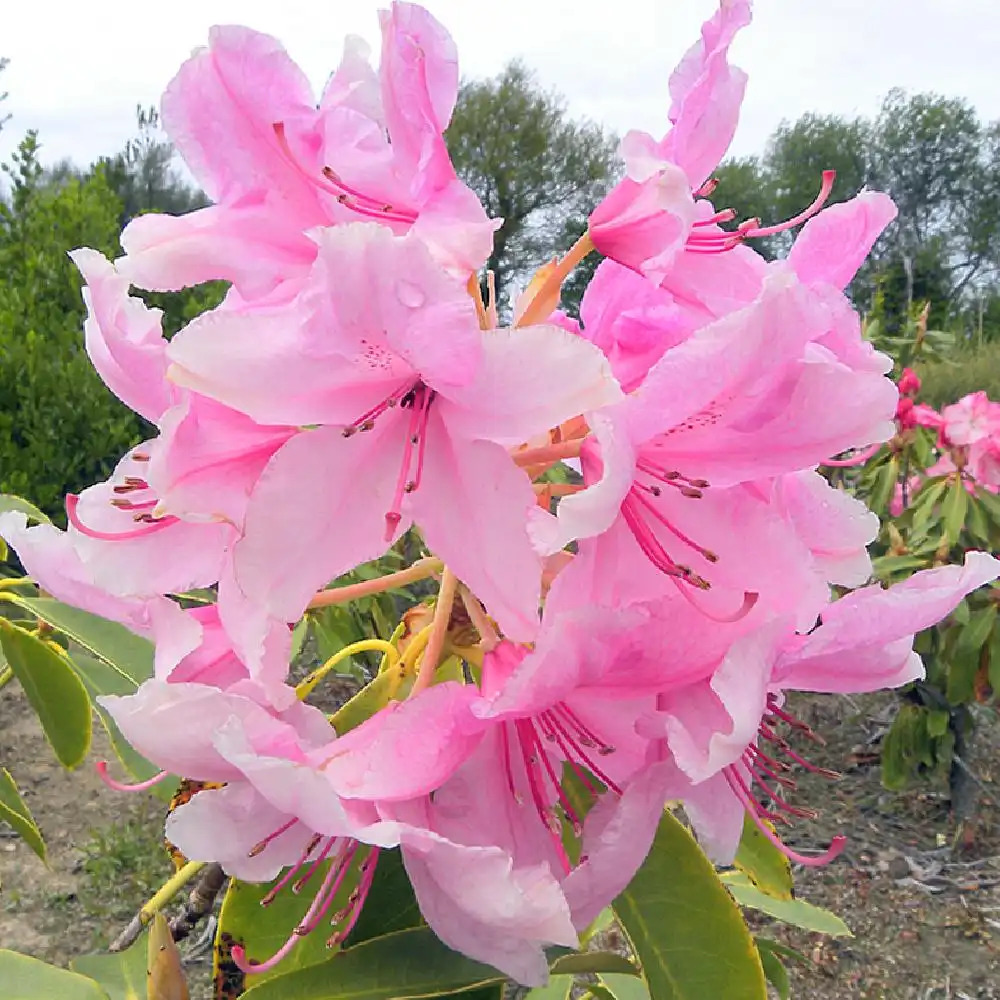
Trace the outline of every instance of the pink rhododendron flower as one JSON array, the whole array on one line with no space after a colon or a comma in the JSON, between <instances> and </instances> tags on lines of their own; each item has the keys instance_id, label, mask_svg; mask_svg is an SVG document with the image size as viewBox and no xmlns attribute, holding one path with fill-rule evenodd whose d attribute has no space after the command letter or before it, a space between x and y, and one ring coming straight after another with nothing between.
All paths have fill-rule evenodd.
<instances>
[{"instance_id":1,"label":"pink rhododendron flower","mask_svg":"<svg viewBox=\"0 0 1000 1000\"><path fill-rule=\"evenodd\" d=\"M839 693L869 691L906 684L923 676L923 664L912 648L914 634L932 625L952 611L965 595L1000 576L1000 561L980 552L968 553L965 564L924 571L886 590L876 585L859 590L826 606L819 626L805 636L783 630L779 620L736 642L714 676L690 690L670 692L659 701L663 729L676 763L695 785L685 797L685 806L707 851L719 863L731 863L740 838L745 811L755 818L766 837L776 839L764 821L801 812L775 790L789 785L786 760L816 770L776 732L782 721L803 728L783 707L785 690ZM829 856L808 857L783 848L793 860L806 864L822 863ZM641 728L654 736L659 730L647 721ZM830 849L835 853L844 842L839 838ZM764 804L753 796L755 785Z\"/></svg>"},{"instance_id":2,"label":"pink rhododendron flower","mask_svg":"<svg viewBox=\"0 0 1000 1000\"><path fill-rule=\"evenodd\" d=\"M377 557L415 519L428 543L483 600L508 634L528 638L536 629L540 564L527 536L526 519L535 499L528 479L512 462L504 446L526 440L573 415L621 396L601 352L556 326L482 331L466 290L439 268L416 236L395 237L384 227L359 224L330 228L320 236L320 254L302 294L290 305L244 314L206 314L173 339L169 352L175 363L172 378L267 423L311 425L286 443L268 464L249 502L243 538L236 545L232 581L224 581L221 599L223 619L249 662L256 662L268 634L297 619L317 588L359 563ZM288 483L295 483L295 519L287 517ZM365 499L358 503L359 476Z\"/></svg>"},{"instance_id":3,"label":"pink rhododendron flower","mask_svg":"<svg viewBox=\"0 0 1000 1000\"><path fill-rule=\"evenodd\" d=\"M441 136L450 119L458 88L457 54L450 36L425 9L397 1L382 16L382 61L378 78L369 67L363 43L349 38L341 66L331 78L317 108L304 75L273 38L239 27L214 27L207 48L194 53L164 94L162 114L165 130L207 193L219 203L184 216L144 215L132 220L121 238L127 254L118 267L133 282L146 288L169 289L213 279L232 280L242 297L258 298L282 282L305 277L317 252L308 232L318 227L372 219L400 234L414 227L441 262L466 274L487 260L497 220L488 220L475 195L457 178Z\"/></svg>"}]
</instances>

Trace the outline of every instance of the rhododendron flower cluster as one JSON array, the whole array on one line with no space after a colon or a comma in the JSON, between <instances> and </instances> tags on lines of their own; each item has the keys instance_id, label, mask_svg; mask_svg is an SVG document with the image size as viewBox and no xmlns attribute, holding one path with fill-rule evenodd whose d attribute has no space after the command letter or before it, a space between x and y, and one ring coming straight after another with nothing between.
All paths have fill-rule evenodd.
<instances>
[{"instance_id":1,"label":"rhododendron flower cluster","mask_svg":"<svg viewBox=\"0 0 1000 1000\"><path fill-rule=\"evenodd\" d=\"M165 772L212 784L171 814L166 835L190 859L220 861L231 875L313 893L299 936L325 925L334 945L354 927L382 852L399 847L424 918L444 942L528 985L545 981L547 946L569 946L634 876L668 803L681 804L710 858L731 863L747 815L791 858L806 865L830 860L843 843L790 848L774 829L795 817L794 770L811 768L787 691L848 692L902 685L922 675L911 639L1000 572L1000 564L981 552L887 590L867 585L878 518L815 471L830 457L889 440L902 418L888 360L865 341L844 289L896 209L877 191L825 209L833 175L817 178L818 199L793 220L746 220L711 203L711 175L733 136L746 76L728 63L728 45L750 18L750 0L724 0L671 77L663 139L631 131L622 144L626 174L592 213L588 235L527 287L508 327L478 291L496 227L455 171L443 140L459 86L456 50L445 29L422 7L397 1L382 13L379 69L355 37L318 100L278 41L245 28L217 27L163 95L162 123L214 204L184 216L144 215L128 224L116 262L83 248L72 255L85 280L87 350L103 380L157 432L124 456L109 479L68 498L66 531L3 514L0 529L33 577L56 598L118 621L156 643L156 675L133 695L103 700L129 742ZM323 589L348 570L380 557L406 534L422 555L405 580L436 576L440 591L406 650L382 641L393 685L362 722L340 731L288 681L293 627L311 606L350 598L357 588ZM226 300L166 340L159 315L129 289L174 290L217 278L231 283ZM557 310L561 280L594 248L603 255L575 321ZM973 402L942 425L951 444L972 450L992 416ZM767 263L746 240L801 225L787 259ZM294 946L295 936L275 956L234 955L248 969L270 968ZM195 588L213 588L218 602L193 608L176 598ZM346 908L332 902L346 884L355 885ZM862 588L835 601L832 588Z\"/></svg>"}]
</instances>

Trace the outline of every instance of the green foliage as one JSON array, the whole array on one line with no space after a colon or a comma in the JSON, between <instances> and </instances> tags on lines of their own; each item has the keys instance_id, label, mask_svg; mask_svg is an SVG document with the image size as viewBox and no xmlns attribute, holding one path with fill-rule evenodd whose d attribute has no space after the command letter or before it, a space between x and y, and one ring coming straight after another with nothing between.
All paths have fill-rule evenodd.
<instances>
[{"instance_id":1,"label":"green foliage","mask_svg":"<svg viewBox=\"0 0 1000 1000\"><path fill-rule=\"evenodd\" d=\"M93 980L73 972L61 969L30 957L6 950L0 950L0 980L3 984L5 1000L87 1000L109 1000L108 994Z\"/></svg>"},{"instance_id":2,"label":"green foliage","mask_svg":"<svg viewBox=\"0 0 1000 1000\"><path fill-rule=\"evenodd\" d=\"M725 997L729 1000L766 1000L765 979L756 948L739 911L719 881L714 869L687 829L671 813L664 813L649 854L633 880L615 901L614 910L639 959L653 1000L701 1000L706 997Z\"/></svg>"},{"instance_id":3,"label":"green foliage","mask_svg":"<svg viewBox=\"0 0 1000 1000\"><path fill-rule=\"evenodd\" d=\"M109 1000L147 1000L147 934L143 934L126 950L113 954L98 954L82 956L70 962L70 966L73 971L93 979L107 992Z\"/></svg>"},{"instance_id":4,"label":"green foliage","mask_svg":"<svg viewBox=\"0 0 1000 1000\"><path fill-rule=\"evenodd\" d=\"M761 891L740 871L722 873L721 881L740 905L755 909L783 922L808 930L833 936L850 936L850 930L841 919L831 912L802 900L781 900Z\"/></svg>"},{"instance_id":5,"label":"green foliage","mask_svg":"<svg viewBox=\"0 0 1000 1000\"><path fill-rule=\"evenodd\" d=\"M83 180L72 178L57 186L44 182L35 134L29 132L5 170L13 187L8 201L0 204L0 492L27 494L48 514L61 518L62 496L107 476L117 456L143 436L142 422L111 395L94 371L83 348L82 325L85 314L77 271L66 255L73 247L88 246L115 255L120 205L101 170Z\"/></svg>"},{"instance_id":6,"label":"green foliage","mask_svg":"<svg viewBox=\"0 0 1000 1000\"><path fill-rule=\"evenodd\" d=\"M11 774L4 768L0 768L0 820L6 822L17 832L33 851L43 862L47 861L46 847L39 828L30 811L22 798Z\"/></svg>"},{"instance_id":7,"label":"green foliage","mask_svg":"<svg viewBox=\"0 0 1000 1000\"><path fill-rule=\"evenodd\" d=\"M91 712L89 696L86 689L68 662L68 658L45 641L0 618L0 640L6 660L39 718L46 736L57 758L64 767L71 769L79 765L89 751L91 736Z\"/></svg>"},{"instance_id":8,"label":"green foliage","mask_svg":"<svg viewBox=\"0 0 1000 1000\"><path fill-rule=\"evenodd\" d=\"M977 349L955 353L945 362L919 364L917 372L922 381L921 399L928 404L938 408L956 401L971 392L984 390L991 399L1000 399L1000 342L987 342Z\"/></svg>"}]
</instances>

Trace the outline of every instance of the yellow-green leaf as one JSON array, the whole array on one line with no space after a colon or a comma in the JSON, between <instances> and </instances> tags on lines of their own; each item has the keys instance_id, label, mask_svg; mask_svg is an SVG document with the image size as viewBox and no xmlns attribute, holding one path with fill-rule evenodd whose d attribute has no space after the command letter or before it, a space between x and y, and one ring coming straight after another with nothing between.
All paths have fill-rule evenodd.
<instances>
[{"instance_id":1,"label":"yellow-green leaf","mask_svg":"<svg viewBox=\"0 0 1000 1000\"><path fill-rule=\"evenodd\" d=\"M110 1000L147 1000L147 935L145 933L125 951L111 954L94 954L81 956L70 962L70 969L94 980L104 989Z\"/></svg>"},{"instance_id":2,"label":"yellow-green leaf","mask_svg":"<svg viewBox=\"0 0 1000 1000\"><path fill-rule=\"evenodd\" d=\"M0 767L0 820L6 821L22 838L41 860L47 864L46 847L39 828L26 804L21 797L15 782L8 770Z\"/></svg>"},{"instance_id":3,"label":"yellow-green leaf","mask_svg":"<svg viewBox=\"0 0 1000 1000\"><path fill-rule=\"evenodd\" d=\"M739 909L723 887L712 864L698 846L688 829L670 813L664 813L648 857L626 889L614 902L616 916L628 936L643 969L652 1000L704 1000L717 997L729 1000L766 1000L766 984L758 953Z\"/></svg>"},{"instance_id":4,"label":"yellow-green leaf","mask_svg":"<svg viewBox=\"0 0 1000 1000\"><path fill-rule=\"evenodd\" d=\"M0 949L0 978L3 1000L109 1000L107 994L94 980L12 951Z\"/></svg>"},{"instance_id":5,"label":"yellow-green leaf","mask_svg":"<svg viewBox=\"0 0 1000 1000\"><path fill-rule=\"evenodd\" d=\"M942 504L942 516L945 534L949 542L953 545L957 543L963 529L969 505L969 500L965 485L961 478L957 476L948 487L947 493Z\"/></svg>"},{"instance_id":6,"label":"yellow-green leaf","mask_svg":"<svg viewBox=\"0 0 1000 1000\"><path fill-rule=\"evenodd\" d=\"M725 872L720 877L738 903L761 911L779 920L808 930L835 936L852 936L849 928L836 914L802 900L781 901L759 891L741 871Z\"/></svg>"},{"instance_id":7,"label":"yellow-green leaf","mask_svg":"<svg viewBox=\"0 0 1000 1000\"><path fill-rule=\"evenodd\" d=\"M789 859L768 840L753 821L747 816L744 822L744 828L734 865L748 877L755 886L763 892L778 899L789 900L793 898L792 894L793 884Z\"/></svg>"},{"instance_id":8,"label":"yellow-green leaf","mask_svg":"<svg viewBox=\"0 0 1000 1000\"><path fill-rule=\"evenodd\" d=\"M10 666L39 718L46 736L57 758L64 767L71 769L79 765L86 756L90 746L92 723L90 700L85 687L66 659L37 637L0 618L0 643Z\"/></svg>"}]
</instances>

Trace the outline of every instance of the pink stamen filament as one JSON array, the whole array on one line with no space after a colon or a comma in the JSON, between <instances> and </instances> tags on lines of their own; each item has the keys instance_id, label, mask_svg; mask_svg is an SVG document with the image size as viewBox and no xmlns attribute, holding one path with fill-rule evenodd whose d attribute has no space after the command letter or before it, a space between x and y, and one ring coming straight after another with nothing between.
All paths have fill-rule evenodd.
<instances>
[{"instance_id":1,"label":"pink stamen filament","mask_svg":"<svg viewBox=\"0 0 1000 1000\"><path fill-rule=\"evenodd\" d=\"M298 895L311 879L322 863L328 857L336 842L336 838L331 838L313 861L303 876L295 880L291 887L292 894Z\"/></svg>"},{"instance_id":2,"label":"pink stamen filament","mask_svg":"<svg viewBox=\"0 0 1000 1000\"><path fill-rule=\"evenodd\" d=\"M135 783L125 783L112 778L108 772L108 761L98 761L95 765L98 775L105 784L114 790L122 792L130 792L143 791L155 786L169 776L169 772L161 771L147 780Z\"/></svg>"},{"instance_id":3,"label":"pink stamen filament","mask_svg":"<svg viewBox=\"0 0 1000 1000\"><path fill-rule=\"evenodd\" d=\"M407 217L410 222L416 222L417 212L406 209L402 209L373 198L351 187L329 166L324 166L323 174L329 182L339 188L341 192L359 201L367 207L379 212L394 214L402 219Z\"/></svg>"},{"instance_id":4,"label":"pink stamen filament","mask_svg":"<svg viewBox=\"0 0 1000 1000\"><path fill-rule=\"evenodd\" d=\"M741 802L755 824L768 841L793 862L807 866L816 867L829 863L840 854L846 843L846 837L840 836L834 837L826 851L819 855L813 856L802 855L787 846L770 828L765 821L765 817L772 819L750 793L736 766L731 765L723 769L723 773L733 792Z\"/></svg>"},{"instance_id":5,"label":"pink stamen filament","mask_svg":"<svg viewBox=\"0 0 1000 1000\"><path fill-rule=\"evenodd\" d=\"M409 381L359 417L343 431L344 436L352 436L354 432L370 429L374 426L374 421L381 415L396 406L409 392L414 391L419 384Z\"/></svg>"},{"instance_id":6,"label":"pink stamen filament","mask_svg":"<svg viewBox=\"0 0 1000 1000\"><path fill-rule=\"evenodd\" d=\"M349 919L346 925L327 941L327 946L332 948L347 938L358 921L373 880L380 849L374 846L362 866L362 878L349 901Z\"/></svg>"},{"instance_id":7,"label":"pink stamen filament","mask_svg":"<svg viewBox=\"0 0 1000 1000\"><path fill-rule=\"evenodd\" d=\"M667 575L702 589L709 589L708 582L699 577L688 568L680 566L673 561L656 537L651 528L644 520L636 502L638 498L631 490L621 507L622 516L643 552L656 568Z\"/></svg>"},{"instance_id":8,"label":"pink stamen filament","mask_svg":"<svg viewBox=\"0 0 1000 1000\"><path fill-rule=\"evenodd\" d=\"M713 563L718 561L718 556L707 548L696 543L669 521L662 512L658 510L652 502L639 493L635 493L635 499L646 511L684 544L702 556L708 561Z\"/></svg>"},{"instance_id":9,"label":"pink stamen filament","mask_svg":"<svg viewBox=\"0 0 1000 1000\"><path fill-rule=\"evenodd\" d=\"M148 526L122 532L106 532L90 528L80 520L77 511L79 496L67 493L65 504L68 519L75 529L81 533L97 540L112 541L123 541L146 536L176 523L179 519L173 516L155 519L147 515L138 515L134 519L142 518L141 523Z\"/></svg>"},{"instance_id":10,"label":"pink stamen filament","mask_svg":"<svg viewBox=\"0 0 1000 1000\"><path fill-rule=\"evenodd\" d=\"M360 215L382 221L394 221L409 225L415 221L416 214L394 209L369 197L354 192L343 184L332 171L327 172L328 168L324 168L324 177L331 182L326 184L323 179L314 176L305 170L292 151L288 142L283 123L279 122L272 125L280 149L288 162L309 184L326 193L333 195L343 206ZM351 199L358 197L370 203L366 206Z\"/></svg>"},{"instance_id":11,"label":"pink stamen filament","mask_svg":"<svg viewBox=\"0 0 1000 1000\"><path fill-rule=\"evenodd\" d=\"M817 196L809 206L797 215L783 222L769 227L757 228L747 231L746 236L756 238L776 234L798 226L819 212L831 194L836 177L836 172L832 170L823 171L821 188Z\"/></svg>"},{"instance_id":12,"label":"pink stamen filament","mask_svg":"<svg viewBox=\"0 0 1000 1000\"><path fill-rule=\"evenodd\" d=\"M543 743L534 726L528 723L533 743L534 755L540 760L559 801L560 805L574 832L579 837L582 833L582 824L565 793L562 787L560 777L556 774ZM543 735L547 735L542 724L540 725Z\"/></svg>"},{"instance_id":13,"label":"pink stamen filament","mask_svg":"<svg viewBox=\"0 0 1000 1000\"><path fill-rule=\"evenodd\" d=\"M600 793L600 789L591 782L587 774L573 758L572 747L566 743L564 738L555 727L551 719L547 719L545 714L539 717L539 723L544 736L555 743L576 776L591 795L596 796Z\"/></svg>"},{"instance_id":14,"label":"pink stamen filament","mask_svg":"<svg viewBox=\"0 0 1000 1000\"><path fill-rule=\"evenodd\" d=\"M271 843L298 823L298 819L292 818L280 827L255 844L248 853L248 857L255 857L262 853Z\"/></svg>"},{"instance_id":15,"label":"pink stamen filament","mask_svg":"<svg viewBox=\"0 0 1000 1000\"><path fill-rule=\"evenodd\" d=\"M318 846L325 838L317 834L310 842L300 857L288 870L284 875L261 900L261 905L265 907L271 905L277 896L296 876L307 863ZM328 851L331 841L329 839L323 851Z\"/></svg>"},{"instance_id":16,"label":"pink stamen filament","mask_svg":"<svg viewBox=\"0 0 1000 1000\"><path fill-rule=\"evenodd\" d=\"M407 394L402 401L402 405L406 406L406 401L412 392L411 412L400 470L390 509L385 515L385 543L391 542L402 517L401 508L404 494L412 492L418 487L423 466L427 424L434 393L421 384ZM411 477L411 468L415 463L415 467ZM414 451L416 455L414 464Z\"/></svg>"},{"instance_id":17,"label":"pink stamen filament","mask_svg":"<svg viewBox=\"0 0 1000 1000\"><path fill-rule=\"evenodd\" d=\"M576 744L571 735L553 712L549 711L543 714L548 719L555 730L560 733L569 744L576 759L607 787L611 791L618 795L622 795L622 790L596 763L591 756L587 754Z\"/></svg>"}]
</instances>

